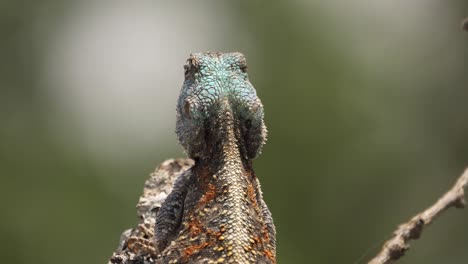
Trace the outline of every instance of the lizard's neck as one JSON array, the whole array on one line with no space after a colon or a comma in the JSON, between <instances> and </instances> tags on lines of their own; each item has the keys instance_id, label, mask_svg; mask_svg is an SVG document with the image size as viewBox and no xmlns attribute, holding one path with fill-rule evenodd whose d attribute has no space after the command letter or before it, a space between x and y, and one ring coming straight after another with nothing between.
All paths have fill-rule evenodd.
<instances>
[{"instance_id":1,"label":"lizard's neck","mask_svg":"<svg viewBox=\"0 0 468 264\"><path fill-rule=\"evenodd\" d=\"M210 124L210 128L206 132L206 154L197 160L198 166L214 177L207 182L218 181L216 182L232 183L234 179L242 178L245 183L245 173L250 174L251 168L251 160L247 159L241 152L239 135L241 134L237 125L231 109L226 100L221 107L215 122Z\"/></svg>"},{"instance_id":2,"label":"lizard's neck","mask_svg":"<svg viewBox=\"0 0 468 264\"><path fill-rule=\"evenodd\" d=\"M263 226L263 220L259 220L261 213L257 200L258 187L255 181L255 177L251 167L251 161L243 157L239 137L240 134L230 111L221 111L222 116L218 118L222 122L218 122L217 130L212 131L216 136L210 138L216 141L209 143L212 147L211 155L204 159L199 159L198 168L202 170L197 174L197 178L202 194L198 203L200 211L205 206L211 209L213 213L210 217L214 223L219 223L215 230L219 229L223 237L225 244L220 245L229 245L232 254L231 258L237 263L247 263L245 256L245 249L252 245L250 240L256 233L245 227L256 227ZM259 228L257 233L261 232Z\"/></svg>"}]
</instances>

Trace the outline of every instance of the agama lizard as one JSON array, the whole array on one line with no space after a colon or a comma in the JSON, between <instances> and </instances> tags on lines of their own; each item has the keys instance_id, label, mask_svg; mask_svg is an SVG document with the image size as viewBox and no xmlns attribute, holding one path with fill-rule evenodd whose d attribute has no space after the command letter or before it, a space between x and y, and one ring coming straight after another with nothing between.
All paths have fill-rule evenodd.
<instances>
[{"instance_id":1,"label":"agama lizard","mask_svg":"<svg viewBox=\"0 0 468 264\"><path fill-rule=\"evenodd\" d=\"M177 177L170 193L161 205L159 201L153 205L151 210L140 213L144 220L137 231L131 230L129 235L124 236L120 247L111 259L109 263L137 263L130 261L140 255L141 263L276 263L276 232L270 212L262 197L259 181L252 168L252 159L258 156L266 139L266 129L263 119L264 114L261 102L248 78L245 57L240 53L227 53L209 52L191 54L185 66L185 79L177 105L177 116L176 133L181 144L194 163L178 165L184 161L173 161L165 165L176 171ZM147 189L155 186L156 179L150 180L146 185L144 195L150 193ZM155 225L154 233L141 231L145 227L151 227ZM126 250L134 251L134 255L118 255ZM140 199L140 205L147 203ZM143 257L144 253L152 257Z\"/></svg>"}]
</instances>

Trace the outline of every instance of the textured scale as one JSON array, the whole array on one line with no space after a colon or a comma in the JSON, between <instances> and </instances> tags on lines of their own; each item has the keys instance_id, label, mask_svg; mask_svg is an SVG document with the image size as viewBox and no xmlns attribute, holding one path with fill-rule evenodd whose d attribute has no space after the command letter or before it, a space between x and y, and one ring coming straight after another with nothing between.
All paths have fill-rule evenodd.
<instances>
[{"instance_id":1,"label":"textured scale","mask_svg":"<svg viewBox=\"0 0 468 264\"><path fill-rule=\"evenodd\" d=\"M263 200L259 182L252 168L252 159L258 155L266 139L266 130L263 120L263 107L253 87L248 80L245 58L241 53L206 53L191 55L185 67L185 79L177 105L177 122L176 131L181 144L195 164L177 178L172 191L162 205L156 217L155 236L156 249L160 255L155 263L275 263L275 230L270 212Z\"/></svg>"}]
</instances>

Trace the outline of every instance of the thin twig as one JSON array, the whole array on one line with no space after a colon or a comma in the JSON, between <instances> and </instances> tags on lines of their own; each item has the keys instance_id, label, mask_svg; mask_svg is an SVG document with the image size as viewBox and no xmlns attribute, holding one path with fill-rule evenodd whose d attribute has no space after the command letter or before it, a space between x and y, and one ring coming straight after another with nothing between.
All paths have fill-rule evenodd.
<instances>
[{"instance_id":1,"label":"thin twig","mask_svg":"<svg viewBox=\"0 0 468 264\"><path fill-rule=\"evenodd\" d=\"M404 255L404 253L410 248L409 241L417 239L421 236L424 227L430 224L441 214L450 207L463 208L465 204L464 188L468 185L468 167L457 181L453 187L438 200L435 204L413 217L412 219L405 223L400 225L394 233L392 238L385 243L379 253L373 259L368 262L368 264L386 264L394 262Z\"/></svg>"}]
</instances>

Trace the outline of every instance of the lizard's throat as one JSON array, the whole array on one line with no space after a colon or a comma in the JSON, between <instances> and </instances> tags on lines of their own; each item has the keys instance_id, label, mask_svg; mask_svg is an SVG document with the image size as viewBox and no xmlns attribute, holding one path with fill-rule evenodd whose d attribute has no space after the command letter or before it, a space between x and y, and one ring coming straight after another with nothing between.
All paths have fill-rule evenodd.
<instances>
[{"instance_id":1,"label":"lizard's throat","mask_svg":"<svg viewBox=\"0 0 468 264\"><path fill-rule=\"evenodd\" d=\"M207 133L205 138L206 142L206 147L207 153L201 162L209 167L213 173L229 170L236 169L236 171L240 172L244 170L245 164L249 164L249 162L242 153L240 137L239 139L240 132L230 107L222 107L218 113L216 120L207 128Z\"/></svg>"}]
</instances>

